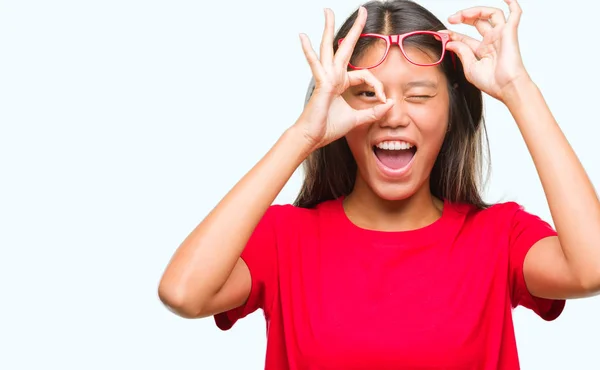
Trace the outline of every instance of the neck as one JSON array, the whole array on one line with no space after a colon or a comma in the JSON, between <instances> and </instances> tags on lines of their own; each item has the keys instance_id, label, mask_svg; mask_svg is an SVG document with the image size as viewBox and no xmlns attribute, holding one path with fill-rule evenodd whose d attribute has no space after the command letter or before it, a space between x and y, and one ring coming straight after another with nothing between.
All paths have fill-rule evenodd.
<instances>
[{"instance_id":1,"label":"neck","mask_svg":"<svg viewBox=\"0 0 600 370\"><path fill-rule=\"evenodd\" d=\"M429 225L441 218L443 207L443 201L433 196L428 186L424 186L410 197L399 200L389 200L383 199L373 192L366 184L362 185L357 181L355 188L344 200L344 209L349 219L356 225L361 228L384 231L402 231L419 229Z\"/></svg>"}]
</instances>

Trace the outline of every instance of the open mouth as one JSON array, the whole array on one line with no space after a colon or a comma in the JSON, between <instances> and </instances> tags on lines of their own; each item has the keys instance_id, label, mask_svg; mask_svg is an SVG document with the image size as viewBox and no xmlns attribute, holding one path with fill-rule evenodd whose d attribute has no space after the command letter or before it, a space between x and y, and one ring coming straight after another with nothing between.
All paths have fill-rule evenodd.
<instances>
[{"instance_id":1,"label":"open mouth","mask_svg":"<svg viewBox=\"0 0 600 370\"><path fill-rule=\"evenodd\" d=\"M392 171L400 171L410 164L417 150L416 145L401 141L385 141L373 146L374 153L381 165Z\"/></svg>"}]
</instances>

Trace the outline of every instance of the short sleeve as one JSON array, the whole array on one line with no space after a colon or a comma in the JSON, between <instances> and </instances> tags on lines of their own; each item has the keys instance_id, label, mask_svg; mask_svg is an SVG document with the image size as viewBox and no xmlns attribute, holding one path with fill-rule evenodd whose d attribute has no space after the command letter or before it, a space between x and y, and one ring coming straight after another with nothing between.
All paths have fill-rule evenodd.
<instances>
[{"instance_id":1,"label":"short sleeve","mask_svg":"<svg viewBox=\"0 0 600 370\"><path fill-rule=\"evenodd\" d=\"M541 298L533 296L529 291L526 285L524 277L523 269L525 257L532 246L537 242L547 237L556 236L556 231L546 222L540 218L525 211L522 207L513 202L512 216L509 241L510 253L509 269L510 273L511 295L512 307L522 306L532 310L539 316L545 320L550 321L556 319L563 311L565 304L565 300L557 300Z\"/></svg>"},{"instance_id":2,"label":"short sleeve","mask_svg":"<svg viewBox=\"0 0 600 370\"><path fill-rule=\"evenodd\" d=\"M275 227L276 211L279 206L273 205L268 209L255 228L242 253L241 257L248 267L251 277L251 290L249 296L246 301L242 306L214 315L216 325L222 330L228 330L239 320L254 312L260 308L267 311L273 299L274 290L277 282L277 264Z\"/></svg>"}]
</instances>

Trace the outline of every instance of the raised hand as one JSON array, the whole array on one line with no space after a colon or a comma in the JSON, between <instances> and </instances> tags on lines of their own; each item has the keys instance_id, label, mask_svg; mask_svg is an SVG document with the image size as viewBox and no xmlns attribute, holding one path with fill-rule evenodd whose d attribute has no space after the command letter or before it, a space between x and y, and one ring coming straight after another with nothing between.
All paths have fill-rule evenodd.
<instances>
[{"instance_id":1,"label":"raised hand","mask_svg":"<svg viewBox=\"0 0 600 370\"><path fill-rule=\"evenodd\" d=\"M518 81L530 78L523 64L519 47L517 31L522 11L516 0L504 0L509 6L510 13L507 20L502 9L487 7L475 7L463 10L456 13L448 18L450 24L467 24L475 27L483 39L479 40L470 37L453 31L442 31L450 34L451 40L447 45L447 49L456 53L462 61L467 80L487 94L502 101L506 91Z\"/></svg>"},{"instance_id":2,"label":"raised hand","mask_svg":"<svg viewBox=\"0 0 600 370\"><path fill-rule=\"evenodd\" d=\"M300 35L303 50L315 80L315 89L300 118L295 125L300 128L306 137L316 149L325 145L345 135L355 127L381 119L394 103L390 100L386 100L382 84L367 70L347 71L348 65L356 43L364 26L367 16L366 8L360 7L356 21L353 26L335 54L333 50L334 32L334 16L331 10L325 9L325 27L320 48L320 58L316 55L307 36L303 34ZM381 103L368 109L356 110L349 106L341 95L350 87L363 83L372 86Z\"/></svg>"}]
</instances>

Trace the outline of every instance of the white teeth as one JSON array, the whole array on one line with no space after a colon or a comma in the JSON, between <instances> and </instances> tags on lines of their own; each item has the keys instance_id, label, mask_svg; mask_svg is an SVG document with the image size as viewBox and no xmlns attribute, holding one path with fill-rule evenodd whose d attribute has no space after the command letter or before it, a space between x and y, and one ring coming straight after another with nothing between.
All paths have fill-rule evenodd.
<instances>
[{"instance_id":1,"label":"white teeth","mask_svg":"<svg viewBox=\"0 0 600 370\"><path fill-rule=\"evenodd\" d=\"M388 150L406 150L411 148L415 145L406 142L400 141L384 141L376 145L379 149Z\"/></svg>"}]
</instances>

